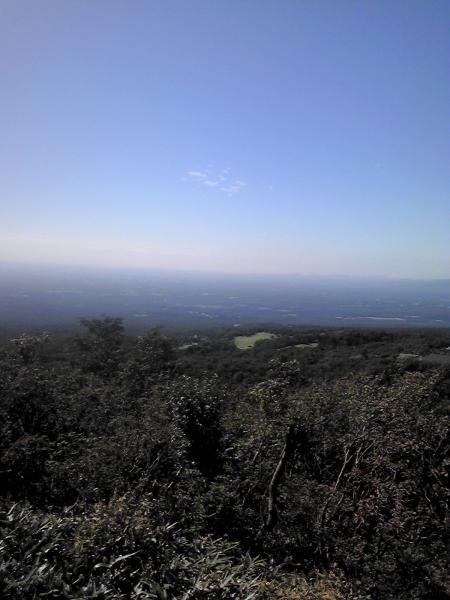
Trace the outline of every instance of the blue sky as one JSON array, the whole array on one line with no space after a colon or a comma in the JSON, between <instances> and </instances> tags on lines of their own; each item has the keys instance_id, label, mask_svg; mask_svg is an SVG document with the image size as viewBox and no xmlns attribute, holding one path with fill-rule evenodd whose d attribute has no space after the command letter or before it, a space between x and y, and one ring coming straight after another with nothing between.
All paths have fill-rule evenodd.
<instances>
[{"instance_id":1,"label":"blue sky","mask_svg":"<svg viewBox=\"0 0 450 600\"><path fill-rule=\"evenodd\" d=\"M0 258L11 261L128 266L218 271L376 275L415 277L450 277L449 76L450 48L450 3L446 0L273 0L106 0L2 0L0 12Z\"/></svg>"}]
</instances>

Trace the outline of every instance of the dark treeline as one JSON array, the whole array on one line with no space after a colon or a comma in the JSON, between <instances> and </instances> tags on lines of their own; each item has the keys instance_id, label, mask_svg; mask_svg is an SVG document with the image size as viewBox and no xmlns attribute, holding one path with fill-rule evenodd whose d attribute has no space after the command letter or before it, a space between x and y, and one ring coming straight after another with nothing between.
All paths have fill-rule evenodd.
<instances>
[{"instance_id":1,"label":"dark treeline","mask_svg":"<svg viewBox=\"0 0 450 600\"><path fill-rule=\"evenodd\" d=\"M67 599L159 599L416 600L442 600L450 597L449 563L450 368L442 363L397 356L445 354L450 342L449 331L403 331L270 328L278 336L243 352L233 346L233 336L254 332L242 328L171 337L156 329L136 338L126 335L120 318L82 320L83 332L72 336L45 334L23 335L3 343L0 349L0 503L0 596L5 599L42 598Z\"/></svg>"}]
</instances>

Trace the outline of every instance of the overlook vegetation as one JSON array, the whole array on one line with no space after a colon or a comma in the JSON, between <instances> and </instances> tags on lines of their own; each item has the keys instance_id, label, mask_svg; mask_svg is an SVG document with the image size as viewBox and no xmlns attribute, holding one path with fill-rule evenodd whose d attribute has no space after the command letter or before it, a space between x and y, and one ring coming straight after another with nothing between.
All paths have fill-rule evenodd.
<instances>
[{"instance_id":1,"label":"overlook vegetation","mask_svg":"<svg viewBox=\"0 0 450 600\"><path fill-rule=\"evenodd\" d=\"M0 352L0 491L0 596L6 599L43 598L66 599L144 599L431 600L450 598L449 564L450 368L444 362L419 362L413 355L445 355L450 342L449 332L265 327L264 340L258 327L239 331L250 340L261 340L243 352L235 346L235 328L168 337L156 328L137 338L126 335L120 318L84 319L79 335L44 334L24 335L3 342ZM401 352L413 358L398 361Z\"/></svg>"}]
</instances>

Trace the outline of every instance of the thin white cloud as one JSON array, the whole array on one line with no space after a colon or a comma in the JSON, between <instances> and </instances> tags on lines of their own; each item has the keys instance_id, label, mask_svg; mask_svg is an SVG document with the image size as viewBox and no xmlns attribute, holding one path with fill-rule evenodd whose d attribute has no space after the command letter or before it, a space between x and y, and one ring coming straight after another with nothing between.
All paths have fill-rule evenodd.
<instances>
[{"instance_id":1,"label":"thin white cloud","mask_svg":"<svg viewBox=\"0 0 450 600\"><path fill-rule=\"evenodd\" d=\"M221 190L222 191L230 195L239 194L246 185L246 183L240 180L236 180L228 185L220 188Z\"/></svg>"},{"instance_id":2,"label":"thin white cloud","mask_svg":"<svg viewBox=\"0 0 450 600\"><path fill-rule=\"evenodd\" d=\"M208 178L208 174L204 172L198 171L189 171L185 174L194 179L203 180L204 180Z\"/></svg>"},{"instance_id":3,"label":"thin white cloud","mask_svg":"<svg viewBox=\"0 0 450 600\"><path fill-rule=\"evenodd\" d=\"M227 167L219 171L213 172L211 164L207 169L201 171L191 170L186 172L187 178L185 178L203 185L209 188L214 188L229 195L239 194L247 184L243 180L230 178L231 167Z\"/></svg>"},{"instance_id":4,"label":"thin white cloud","mask_svg":"<svg viewBox=\"0 0 450 600\"><path fill-rule=\"evenodd\" d=\"M228 168L223 169L221 173L219 175L219 180L223 182L226 181L227 178L231 169L229 168L231 167L226 167Z\"/></svg>"}]
</instances>

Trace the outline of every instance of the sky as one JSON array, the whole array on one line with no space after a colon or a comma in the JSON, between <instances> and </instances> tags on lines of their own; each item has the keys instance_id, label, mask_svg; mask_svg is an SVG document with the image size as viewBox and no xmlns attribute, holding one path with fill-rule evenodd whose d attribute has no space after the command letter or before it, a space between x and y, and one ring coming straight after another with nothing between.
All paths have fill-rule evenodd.
<instances>
[{"instance_id":1,"label":"sky","mask_svg":"<svg viewBox=\"0 0 450 600\"><path fill-rule=\"evenodd\" d=\"M218 272L285 273L437 278L450 276L450 34L450 2L443 0L1 0L0 11L0 261L152 268Z\"/></svg>"}]
</instances>

